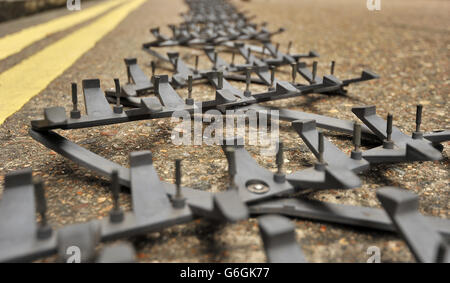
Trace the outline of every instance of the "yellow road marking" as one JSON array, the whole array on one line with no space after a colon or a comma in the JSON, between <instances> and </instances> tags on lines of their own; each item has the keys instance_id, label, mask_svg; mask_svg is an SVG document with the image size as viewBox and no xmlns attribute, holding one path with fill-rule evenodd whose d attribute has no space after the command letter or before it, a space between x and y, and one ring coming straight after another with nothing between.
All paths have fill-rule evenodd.
<instances>
[{"instance_id":1,"label":"yellow road marking","mask_svg":"<svg viewBox=\"0 0 450 283\"><path fill-rule=\"evenodd\" d=\"M0 75L0 125L10 115L21 108L27 101L47 87L49 83L59 76L85 53L90 49L105 35L115 28L127 15L147 0L132 0L115 9L94 22L76 31L26 59Z\"/></svg>"},{"instance_id":2,"label":"yellow road marking","mask_svg":"<svg viewBox=\"0 0 450 283\"><path fill-rule=\"evenodd\" d=\"M6 36L0 39L0 60L19 52L29 45L44 38L49 35L66 29L81 23L103 13L109 9L123 2L125 0L112 0L114 1L109 1L94 6L94 7L67 15L48 22L37 25Z\"/></svg>"}]
</instances>

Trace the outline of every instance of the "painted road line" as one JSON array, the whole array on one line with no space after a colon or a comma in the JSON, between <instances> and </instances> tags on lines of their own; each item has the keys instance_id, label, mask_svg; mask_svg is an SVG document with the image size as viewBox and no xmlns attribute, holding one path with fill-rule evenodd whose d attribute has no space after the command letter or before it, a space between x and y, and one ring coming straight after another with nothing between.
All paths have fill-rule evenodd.
<instances>
[{"instance_id":1,"label":"painted road line","mask_svg":"<svg viewBox=\"0 0 450 283\"><path fill-rule=\"evenodd\" d=\"M148 0L131 0L118 7L94 22L76 31L26 59L0 75L0 124L2 124L6 118L18 110L30 99L46 88L48 84L59 76L82 56L86 52L93 47L104 36L111 31L130 13L142 4Z\"/></svg>"},{"instance_id":2,"label":"painted road line","mask_svg":"<svg viewBox=\"0 0 450 283\"><path fill-rule=\"evenodd\" d=\"M124 0L111 0L94 6L88 9L75 12L69 15L63 16L45 23L39 24L35 26L27 28L15 33L8 35L0 39L0 60L17 53L33 43L42 39L49 35L66 29L93 18L124 2Z\"/></svg>"}]
</instances>

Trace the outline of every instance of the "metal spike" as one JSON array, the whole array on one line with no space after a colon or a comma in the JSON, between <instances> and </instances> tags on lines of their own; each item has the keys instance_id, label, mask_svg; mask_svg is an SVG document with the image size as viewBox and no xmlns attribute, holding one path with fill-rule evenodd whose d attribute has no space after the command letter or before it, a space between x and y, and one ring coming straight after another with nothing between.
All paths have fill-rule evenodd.
<instances>
[{"instance_id":1,"label":"metal spike","mask_svg":"<svg viewBox=\"0 0 450 283\"><path fill-rule=\"evenodd\" d=\"M276 46L275 53L278 54L280 45L280 43L277 43Z\"/></svg>"},{"instance_id":2,"label":"metal spike","mask_svg":"<svg viewBox=\"0 0 450 283\"><path fill-rule=\"evenodd\" d=\"M121 114L123 111L123 107L120 103L121 90L119 78L115 78L114 81L115 85L115 89L116 103L113 108L114 113L119 114Z\"/></svg>"},{"instance_id":3,"label":"metal spike","mask_svg":"<svg viewBox=\"0 0 450 283\"><path fill-rule=\"evenodd\" d=\"M319 131L318 136L319 137L318 142L319 162L323 164L324 162L323 154L324 152L324 136L322 131Z\"/></svg>"},{"instance_id":4,"label":"metal spike","mask_svg":"<svg viewBox=\"0 0 450 283\"><path fill-rule=\"evenodd\" d=\"M181 195L181 161L182 160L178 159L176 160L175 161L175 173L176 191L176 197L180 197Z\"/></svg>"},{"instance_id":5,"label":"metal spike","mask_svg":"<svg viewBox=\"0 0 450 283\"><path fill-rule=\"evenodd\" d=\"M36 211L40 214L41 218L41 224L46 225L47 223L46 214L47 206L43 182L40 178L35 183L35 189L36 207Z\"/></svg>"},{"instance_id":6,"label":"metal spike","mask_svg":"<svg viewBox=\"0 0 450 283\"><path fill-rule=\"evenodd\" d=\"M419 104L416 108L416 129L414 133L413 134L413 139L422 139L423 137L423 133L420 129L422 120L422 113L423 105Z\"/></svg>"},{"instance_id":7,"label":"metal spike","mask_svg":"<svg viewBox=\"0 0 450 283\"><path fill-rule=\"evenodd\" d=\"M152 77L155 76L156 69L156 65L155 61L151 61L151 67Z\"/></svg>"},{"instance_id":8,"label":"metal spike","mask_svg":"<svg viewBox=\"0 0 450 283\"><path fill-rule=\"evenodd\" d=\"M276 155L277 172L274 176L274 180L278 183L282 183L285 182L285 175L283 172L283 165L284 161L283 150L283 144L284 143L280 142L278 144L278 151Z\"/></svg>"},{"instance_id":9,"label":"metal spike","mask_svg":"<svg viewBox=\"0 0 450 283\"><path fill-rule=\"evenodd\" d=\"M416 113L416 132L420 132L420 128L422 119L422 111L423 107L420 103L418 106L417 104Z\"/></svg>"},{"instance_id":10,"label":"metal spike","mask_svg":"<svg viewBox=\"0 0 450 283\"><path fill-rule=\"evenodd\" d=\"M118 210L120 209L119 196L120 192L120 188L118 172L117 170L113 170L113 171L111 174L111 189L113 201L113 208L114 210Z\"/></svg>"},{"instance_id":11,"label":"metal spike","mask_svg":"<svg viewBox=\"0 0 450 283\"><path fill-rule=\"evenodd\" d=\"M159 89L160 77L158 76L154 76L154 93L157 95L159 95Z\"/></svg>"},{"instance_id":12,"label":"metal spike","mask_svg":"<svg viewBox=\"0 0 450 283\"><path fill-rule=\"evenodd\" d=\"M197 54L195 57L195 72L197 75L198 71L199 57Z\"/></svg>"},{"instance_id":13,"label":"metal spike","mask_svg":"<svg viewBox=\"0 0 450 283\"><path fill-rule=\"evenodd\" d=\"M77 105L78 101L77 94L77 85L76 83L72 83L71 86L72 94L73 110L73 111L77 111L78 109Z\"/></svg>"},{"instance_id":14,"label":"metal spike","mask_svg":"<svg viewBox=\"0 0 450 283\"><path fill-rule=\"evenodd\" d=\"M312 83L315 83L316 82L317 66L318 62L316 61L314 61L312 67Z\"/></svg>"},{"instance_id":15,"label":"metal spike","mask_svg":"<svg viewBox=\"0 0 450 283\"><path fill-rule=\"evenodd\" d=\"M360 149L361 141L361 124L355 121L353 131L353 141L354 149L351 153L351 158L355 159L356 160L360 160L362 157L362 153Z\"/></svg>"},{"instance_id":16,"label":"metal spike","mask_svg":"<svg viewBox=\"0 0 450 283\"><path fill-rule=\"evenodd\" d=\"M392 128L393 124L393 116L390 112L387 117L387 126L386 130L387 138L388 141L391 141Z\"/></svg>"},{"instance_id":17,"label":"metal spike","mask_svg":"<svg viewBox=\"0 0 450 283\"><path fill-rule=\"evenodd\" d=\"M322 131L318 131L318 160L315 164L315 169L319 171L321 171L325 170L325 164L323 155L324 151L324 136Z\"/></svg>"},{"instance_id":18,"label":"metal spike","mask_svg":"<svg viewBox=\"0 0 450 283\"><path fill-rule=\"evenodd\" d=\"M117 170L112 170L110 178L111 178L110 183L111 181L111 191L113 203L113 207L109 214L110 218L110 222L114 223L118 223L123 221L124 217L124 215L123 211L120 206L120 190L119 175Z\"/></svg>"},{"instance_id":19,"label":"metal spike","mask_svg":"<svg viewBox=\"0 0 450 283\"><path fill-rule=\"evenodd\" d=\"M128 84L131 84L132 80L131 79L131 75L130 66L128 65L126 65L127 73L127 80Z\"/></svg>"},{"instance_id":20,"label":"metal spike","mask_svg":"<svg viewBox=\"0 0 450 283\"><path fill-rule=\"evenodd\" d=\"M284 143L280 142L278 144L278 151L276 157L276 161L278 168L278 172L280 172L282 171L283 159L283 144Z\"/></svg>"},{"instance_id":21,"label":"metal spike","mask_svg":"<svg viewBox=\"0 0 450 283\"><path fill-rule=\"evenodd\" d=\"M251 73L252 69L251 67L247 67L246 70L246 88L244 92L244 95L248 97L251 95L250 87L251 81Z\"/></svg>"},{"instance_id":22,"label":"metal spike","mask_svg":"<svg viewBox=\"0 0 450 283\"><path fill-rule=\"evenodd\" d=\"M47 220L46 214L47 208L47 204L45 194L43 180L39 179L35 182L34 187L34 188L36 203L36 212L41 216L41 220L39 226L37 230L37 238L40 239L45 239L49 238L52 234L52 228L48 225Z\"/></svg>"},{"instance_id":23,"label":"metal spike","mask_svg":"<svg viewBox=\"0 0 450 283\"><path fill-rule=\"evenodd\" d=\"M394 144L392 140L391 139L392 130L393 122L393 116L390 112L387 117L386 136L386 140L383 141L383 147L386 149L392 149L394 148Z\"/></svg>"},{"instance_id":24,"label":"metal spike","mask_svg":"<svg viewBox=\"0 0 450 283\"><path fill-rule=\"evenodd\" d=\"M335 61L331 61L331 67L330 74L333 75L334 75L335 65Z\"/></svg>"},{"instance_id":25,"label":"metal spike","mask_svg":"<svg viewBox=\"0 0 450 283\"><path fill-rule=\"evenodd\" d=\"M181 165L181 161L182 160L179 159L175 160L175 179L176 191L175 195L172 199L172 203L175 209L176 208L183 208L185 205L185 199L182 194L181 187L182 180Z\"/></svg>"},{"instance_id":26,"label":"metal spike","mask_svg":"<svg viewBox=\"0 0 450 283\"><path fill-rule=\"evenodd\" d=\"M192 98L193 81L193 79L192 75L188 75L188 98L186 100L186 104L188 105L192 105L194 104L194 100Z\"/></svg>"},{"instance_id":27,"label":"metal spike","mask_svg":"<svg viewBox=\"0 0 450 283\"><path fill-rule=\"evenodd\" d=\"M192 94L192 89L193 79L192 75L188 75L188 98L191 98Z\"/></svg>"},{"instance_id":28,"label":"metal spike","mask_svg":"<svg viewBox=\"0 0 450 283\"><path fill-rule=\"evenodd\" d=\"M218 87L216 88L220 89L218 90L223 89L223 72L219 72L217 73L218 81Z\"/></svg>"},{"instance_id":29,"label":"metal spike","mask_svg":"<svg viewBox=\"0 0 450 283\"><path fill-rule=\"evenodd\" d=\"M247 57L247 64L250 64L251 60L251 49L250 48L246 49L248 50Z\"/></svg>"},{"instance_id":30,"label":"metal spike","mask_svg":"<svg viewBox=\"0 0 450 283\"><path fill-rule=\"evenodd\" d=\"M178 66L179 58L177 57L174 58L174 62L175 72L178 68Z\"/></svg>"},{"instance_id":31,"label":"metal spike","mask_svg":"<svg viewBox=\"0 0 450 283\"><path fill-rule=\"evenodd\" d=\"M355 147L355 151L359 151L360 150L359 148L361 144L361 125L357 122L355 122L354 125L354 131L353 142Z\"/></svg>"},{"instance_id":32,"label":"metal spike","mask_svg":"<svg viewBox=\"0 0 450 283\"><path fill-rule=\"evenodd\" d=\"M228 161L228 165L229 183L229 189L236 189L237 187L235 183L236 166L235 159L235 148L231 146L227 146L225 149L225 153Z\"/></svg>"},{"instance_id":33,"label":"metal spike","mask_svg":"<svg viewBox=\"0 0 450 283\"><path fill-rule=\"evenodd\" d=\"M213 69L216 70L217 70L217 65L218 57L218 53L216 52L214 52L214 64Z\"/></svg>"},{"instance_id":34,"label":"metal spike","mask_svg":"<svg viewBox=\"0 0 450 283\"><path fill-rule=\"evenodd\" d=\"M233 50L232 52L231 64L232 68L235 64L234 65L235 59L235 53Z\"/></svg>"},{"instance_id":35,"label":"metal spike","mask_svg":"<svg viewBox=\"0 0 450 283\"><path fill-rule=\"evenodd\" d=\"M71 85L71 89L72 97L73 108L70 114L72 119L79 119L81 116L81 114L79 110L78 109L78 104L77 89L77 85L76 83L72 83Z\"/></svg>"},{"instance_id":36,"label":"metal spike","mask_svg":"<svg viewBox=\"0 0 450 283\"><path fill-rule=\"evenodd\" d=\"M292 41L289 41L287 50L287 54L290 55L290 53L292 45Z\"/></svg>"},{"instance_id":37,"label":"metal spike","mask_svg":"<svg viewBox=\"0 0 450 283\"><path fill-rule=\"evenodd\" d=\"M271 91L275 90L275 70L276 70L275 66L270 66L271 78L271 84L269 88L270 92Z\"/></svg>"},{"instance_id":38,"label":"metal spike","mask_svg":"<svg viewBox=\"0 0 450 283\"><path fill-rule=\"evenodd\" d=\"M297 63L291 63L292 71L291 75L292 77L292 84L295 85L296 83L297 66Z\"/></svg>"}]
</instances>

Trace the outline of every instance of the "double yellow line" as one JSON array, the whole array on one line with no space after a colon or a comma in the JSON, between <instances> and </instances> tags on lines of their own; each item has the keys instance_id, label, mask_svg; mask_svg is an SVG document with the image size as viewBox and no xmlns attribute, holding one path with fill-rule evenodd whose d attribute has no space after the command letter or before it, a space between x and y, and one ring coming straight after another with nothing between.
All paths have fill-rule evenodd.
<instances>
[{"instance_id":1,"label":"double yellow line","mask_svg":"<svg viewBox=\"0 0 450 283\"><path fill-rule=\"evenodd\" d=\"M0 39L0 60L1 60L19 52L31 44L44 38L49 35L66 29L81 23L101 14L123 2L123 0L116 0L112 1L107 1L86 10L83 10L79 12L73 12L70 14L45 23L34 26L1 38Z\"/></svg>"},{"instance_id":2,"label":"double yellow line","mask_svg":"<svg viewBox=\"0 0 450 283\"><path fill-rule=\"evenodd\" d=\"M10 69L0 74L0 125L4 122L6 118L18 110L30 99L46 88L48 84L60 75L86 52L93 47L104 36L112 30L131 12L148 0L115 0L100 4L80 13L63 17L38 26L33 27L0 39L0 60L18 52L32 43L43 38L49 34L63 30L99 15L112 8L110 12L86 26L72 33L22 61Z\"/></svg>"}]
</instances>

